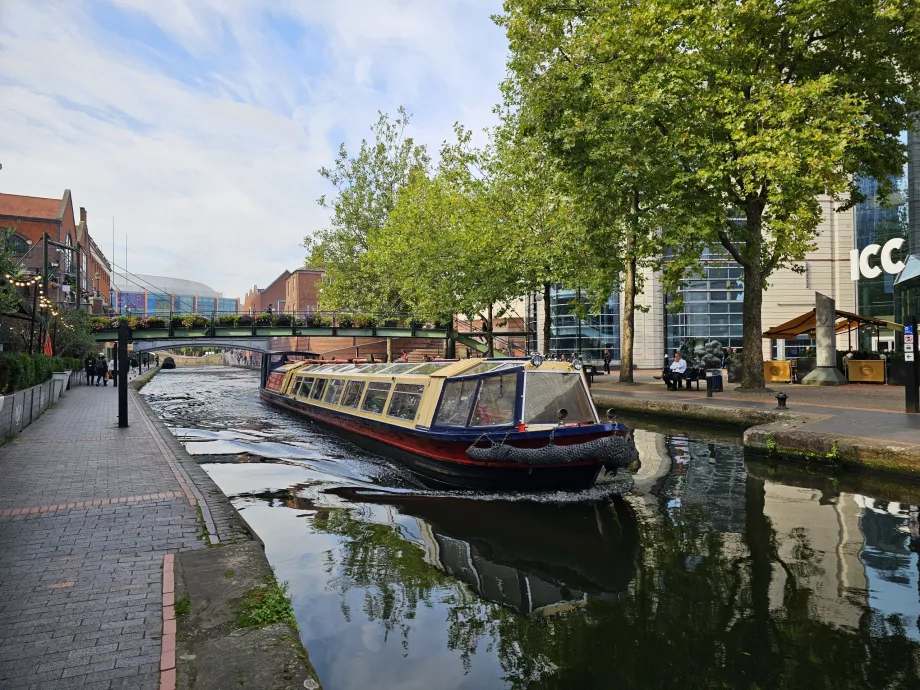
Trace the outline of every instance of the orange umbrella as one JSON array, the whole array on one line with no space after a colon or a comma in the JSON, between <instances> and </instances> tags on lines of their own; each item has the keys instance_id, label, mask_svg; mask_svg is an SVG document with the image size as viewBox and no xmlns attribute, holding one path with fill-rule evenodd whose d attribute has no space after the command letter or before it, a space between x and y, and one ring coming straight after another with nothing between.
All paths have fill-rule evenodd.
<instances>
[{"instance_id":1,"label":"orange umbrella","mask_svg":"<svg viewBox=\"0 0 920 690\"><path fill-rule=\"evenodd\" d=\"M50 335L46 333L45 335L44 348L44 354L48 356L53 356L52 345Z\"/></svg>"}]
</instances>

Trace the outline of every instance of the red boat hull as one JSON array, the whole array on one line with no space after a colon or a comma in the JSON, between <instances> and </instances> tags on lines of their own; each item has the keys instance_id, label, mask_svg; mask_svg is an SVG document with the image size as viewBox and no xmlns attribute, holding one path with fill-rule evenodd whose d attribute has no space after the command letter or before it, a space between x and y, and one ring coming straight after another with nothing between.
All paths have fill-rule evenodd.
<instances>
[{"instance_id":1,"label":"red boat hull","mask_svg":"<svg viewBox=\"0 0 920 690\"><path fill-rule=\"evenodd\" d=\"M468 440L445 440L411 429L345 414L305 403L262 389L260 398L267 403L336 429L351 441L369 451L395 458L432 486L471 489L512 490L579 490L592 486L602 466L600 461L533 466L507 462L479 462L468 459L466 452L472 442ZM547 443L544 438L516 442L519 447L538 447ZM582 434L577 437L578 443L610 435L610 431L596 434ZM558 438L556 444L575 443L575 438Z\"/></svg>"}]
</instances>

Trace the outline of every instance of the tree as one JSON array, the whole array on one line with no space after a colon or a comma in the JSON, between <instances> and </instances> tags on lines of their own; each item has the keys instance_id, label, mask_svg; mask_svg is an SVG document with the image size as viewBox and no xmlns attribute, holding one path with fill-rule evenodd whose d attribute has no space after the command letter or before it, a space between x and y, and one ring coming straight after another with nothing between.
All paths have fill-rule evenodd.
<instances>
[{"instance_id":1,"label":"tree","mask_svg":"<svg viewBox=\"0 0 920 690\"><path fill-rule=\"evenodd\" d=\"M15 276L19 270L14 261L14 254L11 244L11 239L14 231L12 227L0 228L0 314L18 313L22 298L19 290L6 276L11 275Z\"/></svg>"},{"instance_id":2,"label":"tree","mask_svg":"<svg viewBox=\"0 0 920 690\"><path fill-rule=\"evenodd\" d=\"M330 226L305 239L304 244L309 251L305 265L326 270L327 279L320 296L320 304L326 308L386 312L398 312L402 310L397 288L385 273L380 273L368 251L383 228L402 191L415 173L424 171L428 164L428 157L424 146L418 144L404 134L411 118L404 108L400 108L394 121L381 112L373 128L374 140L371 144L362 139L358 155L353 158L349 156L343 143L333 167L320 169L319 173L336 187L336 194L331 200L324 196L318 200L321 206L332 211Z\"/></svg>"},{"instance_id":3,"label":"tree","mask_svg":"<svg viewBox=\"0 0 920 690\"><path fill-rule=\"evenodd\" d=\"M812 247L821 215L818 195L828 194L844 208L860 199L857 177L872 176L884 186L903 167L906 151L899 137L920 107L920 18L916 0L757 0L699 3L686 0L592 0L548 6L539 0L507 0L503 22L511 43L511 73L525 99L524 105L547 130L568 117L587 130L609 134L608 143L630 136L664 164L667 208L704 222L706 241L723 247L744 269L744 388L763 387L761 304L771 273L804 257ZM563 144L578 145L587 139L577 130L561 133ZM658 196L659 189L643 181L639 191ZM616 125L624 120L637 124L628 134ZM608 162L601 147L591 146L601 163Z\"/></svg>"}]
</instances>

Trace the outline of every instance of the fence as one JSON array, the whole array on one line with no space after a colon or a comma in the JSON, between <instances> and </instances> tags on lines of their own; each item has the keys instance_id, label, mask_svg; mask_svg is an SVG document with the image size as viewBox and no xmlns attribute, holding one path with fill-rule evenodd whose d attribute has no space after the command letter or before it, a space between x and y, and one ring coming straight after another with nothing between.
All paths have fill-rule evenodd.
<instances>
[{"instance_id":1,"label":"fence","mask_svg":"<svg viewBox=\"0 0 920 690\"><path fill-rule=\"evenodd\" d=\"M51 405L53 394L54 379L35 386L4 396L0 396L0 440L8 438L20 432L38 418ZM64 387L65 391L76 385L82 385L81 372L70 372L68 379L65 383Z\"/></svg>"}]
</instances>

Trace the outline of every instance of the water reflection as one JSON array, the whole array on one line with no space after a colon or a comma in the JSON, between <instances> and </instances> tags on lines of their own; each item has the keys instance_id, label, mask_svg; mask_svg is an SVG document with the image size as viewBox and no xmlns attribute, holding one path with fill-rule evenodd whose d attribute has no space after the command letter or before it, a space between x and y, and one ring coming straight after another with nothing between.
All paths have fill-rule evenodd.
<instances>
[{"instance_id":1,"label":"water reflection","mask_svg":"<svg viewBox=\"0 0 920 690\"><path fill-rule=\"evenodd\" d=\"M206 464L208 470L259 533L280 578L289 581L301 633L326 688L489 688L810 687L908 688L920 686L920 579L918 575L918 488L871 477L832 476L790 466L776 467L748 458L731 438L639 432L637 442L645 464L647 497L560 503L435 497L409 491L368 493L363 487L387 484L370 461L336 475L334 462L321 466L294 453L280 464ZM325 444L346 463L352 458L349 446L317 435L301 420L270 420L287 428L274 443ZM169 408L174 425L196 430L175 406ZM254 396L254 390L232 389L227 396ZM207 430L221 431L217 419ZM236 418L233 428L246 433Z\"/></svg>"}]
</instances>

